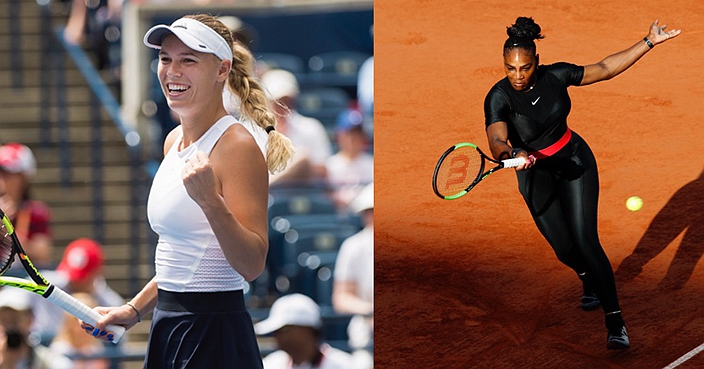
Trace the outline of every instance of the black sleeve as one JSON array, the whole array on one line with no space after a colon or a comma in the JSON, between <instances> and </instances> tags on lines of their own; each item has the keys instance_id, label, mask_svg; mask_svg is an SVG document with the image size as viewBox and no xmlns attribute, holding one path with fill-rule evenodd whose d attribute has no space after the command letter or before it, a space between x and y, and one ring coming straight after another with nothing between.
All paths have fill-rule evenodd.
<instances>
[{"instance_id":1,"label":"black sleeve","mask_svg":"<svg viewBox=\"0 0 704 369\"><path fill-rule=\"evenodd\" d=\"M500 121L507 122L509 121L510 104L507 95L496 85L494 85L487 95L484 102L485 127L487 127L492 124Z\"/></svg>"},{"instance_id":2,"label":"black sleeve","mask_svg":"<svg viewBox=\"0 0 704 369\"><path fill-rule=\"evenodd\" d=\"M584 67L582 66L564 62L560 62L552 65L551 72L555 75L568 86L578 86L581 84L584 74Z\"/></svg>"}]
</instances>

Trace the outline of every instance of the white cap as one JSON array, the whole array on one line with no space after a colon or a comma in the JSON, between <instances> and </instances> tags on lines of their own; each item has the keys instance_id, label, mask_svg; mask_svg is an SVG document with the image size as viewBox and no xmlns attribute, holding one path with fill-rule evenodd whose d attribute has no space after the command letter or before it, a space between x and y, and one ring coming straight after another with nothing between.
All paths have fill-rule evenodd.
<instances>
[{"instance_id":1,"label":"white cap","mask_svg":"<svg viewBox=\"0 0 704 369\"><path fill-rule=\"evenodd\" d=\"M17 143L9 143L0 147L0 168L11 173L21 173L30 177L34 175L36 171L36 160L30 148L24 145Z\"/></svg>"},{"instance_id":2,"label":"white cap","mask_svg":"<svg viewBox=\"0 0 704 369\"><path fill-rule=\"evenodd\" d=\"M232 60L233 56L231 47L222 36L208 26L196 20L188 18L182 18L175 21L169 26L163 24L152 27L145 35L143 41L146 46L156 49L161 49L162 41L165 36L169 34L173 34L179 38L184 44L193 50L205 53L213 54L221 60Z\"/></svg>"},{"instance_id":3,"label":"white cap","mask_svg":"<svg viewBox=\"0 0 704 369\"><path fill-rule=\"evenodd\" d=\"M270 98L277 100L283 97L294 97L298 95L299 89L299 85L296 76L288 71L280 69L275 69L265 72L261 78L261 82L269 92Z\"/></svg>"},{"instance_id":4,"label":"white cap","mask_svg":"<svg viewBox=\"0 0 704 369\"><path fill-rule=\"evenodd\" d=\"M25 291L21 289L10 287L3 287L0 291L0 308L6 307L18 311L27 311L31 310L32 306L30 298L31 298L31 292Z\"/></svg>"},{"instance_id":5,"label":"white cap","mask_svg":"<svg viewBox=\"0 0 704 369\"><path fill-rule=\"evenodd\" d=\"M357 213L370 209L374 209L374 187L372 182L363 188L355 198L351 201L349 206L351 210Z\"/></svg>"},{"instance_id":6,"label":"white cap","mask_svg":"<svg viewBox=\"0 0 704 369\"><path fill-rule=\"evenodd\" d=\"M296 293L283 296L276 300L272 306L268 318L255 324L254 328L257 334L264 335L272 333L288 325L303 326L319 328L323 325L320 316L320 308L317 303L307 296Z\"/></svg>"}]
</instances>

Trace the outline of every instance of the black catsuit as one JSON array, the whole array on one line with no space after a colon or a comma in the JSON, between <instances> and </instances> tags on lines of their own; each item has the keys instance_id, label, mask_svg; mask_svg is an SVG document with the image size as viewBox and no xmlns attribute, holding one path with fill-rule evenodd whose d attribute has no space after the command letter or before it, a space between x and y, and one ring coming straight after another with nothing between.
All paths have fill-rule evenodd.
<instances>
[{"instance_id":1,"label":"black catsuit","mask_svg":"<svg viewBox=\"0 0 704 369\"><path fill-rule=\"evenodd\" d=\"M590 148L580 136L573 132L567 144L551 156L539 159L531 169L516 172L520 191L538 228L554 250L559 260L579 274L586 273L587 284L592 287L599 298L606 314L620 310L611 264L600 243L597 231L597 212L599 185L596 161ZM567 87L581 84L584 72L584 67L566 63L557 63L550 65L540 65L537 70L537 82L530 91L516 91L505 78L495 84L486 97L484 106L486 126L503 120L507 125L509 142L513 148L520 148L532 153L549 147L563 138L568 129L566 120L571 108Z\"/></svg>"}]
</instances>

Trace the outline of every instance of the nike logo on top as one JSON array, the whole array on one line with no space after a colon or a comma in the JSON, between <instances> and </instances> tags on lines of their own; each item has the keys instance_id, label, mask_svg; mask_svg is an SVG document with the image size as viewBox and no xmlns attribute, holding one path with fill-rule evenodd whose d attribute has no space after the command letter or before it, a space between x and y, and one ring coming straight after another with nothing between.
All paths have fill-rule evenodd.
<instances>
[{"instance_id":1,"label":"nike logo on top","mask_svg":"<svg viewBox=\"0 0 704 369\"><path fill-rule=\"evenodd\" d=\"M531 102L532 105L536 105L540 98L540 95L536 100Z\"/></svg>"}]
</instances>

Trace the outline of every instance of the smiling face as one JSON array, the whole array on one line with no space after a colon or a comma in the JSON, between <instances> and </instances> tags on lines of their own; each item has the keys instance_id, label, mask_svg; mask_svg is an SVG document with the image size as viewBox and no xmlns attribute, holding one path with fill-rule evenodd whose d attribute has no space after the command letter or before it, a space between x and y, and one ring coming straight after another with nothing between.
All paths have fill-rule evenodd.
<instances>
[{"instance_id":1,"label":"smiling face","mask_svg":"<svg viewBox=\"0 0 704 369\"><path fill-rule=\"evenodd\" d=\"M532 89L537 77L535 73L538 65L538 55L535 54L523 48L514 48L504 52L504 69L510 83L513 88L518 91L524 91Z\"/></svg>"},{"instance_id":2,"label":"smiling face","mask_svg":"<svg viewBox=\"0 0 704 369\"><path fill-rule=\"evenodd\" d=\"M162 90L170 108L180 115L194 115L204 108L210 108L210 104L217 101L221 102L224 83L227 78L231 61L222 61L212 54L194 51L188 47L174 35L168 35L162 41L161 50L159 54L158 76Z\"/></svg>"}]
</instances>

